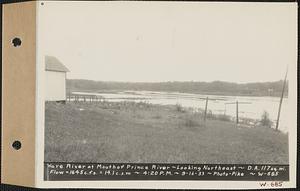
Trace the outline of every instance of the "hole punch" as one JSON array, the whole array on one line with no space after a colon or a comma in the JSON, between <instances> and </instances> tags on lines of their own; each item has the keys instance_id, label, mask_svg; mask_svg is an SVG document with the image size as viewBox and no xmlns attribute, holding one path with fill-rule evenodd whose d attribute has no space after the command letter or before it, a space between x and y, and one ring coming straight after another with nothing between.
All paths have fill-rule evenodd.
<instances>
[{"instance_id":1,"label":"hole punch","mask_svg":"<svg viewBox=\"0 0 300 191\"><path fill-rule=\"evenodd\" d=\"M12 147L16 150L17 150L21 149L21 145L22 146L20 141L14 141L12 145Z\"/></svg>"},{"instance_id":2,"label":"hole punch","mask_svg":"<svg viewBox=\"0 0 300 191\"><path fill-rule=\"evenodd\" d=\"M12 42L13 46L16 47L21 46L22 42L20 38L17 37L13 39Z\"/></svg>"}]
</instances>

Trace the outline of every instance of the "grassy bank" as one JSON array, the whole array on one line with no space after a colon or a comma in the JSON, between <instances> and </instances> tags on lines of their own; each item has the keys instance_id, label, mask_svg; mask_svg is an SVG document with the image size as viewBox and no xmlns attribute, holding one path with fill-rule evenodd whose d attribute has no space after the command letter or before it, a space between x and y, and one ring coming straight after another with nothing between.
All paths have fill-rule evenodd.
<instances>
[{"instance_id":1,"label":"grassy bank","mask_svg":"<svg viewBox=\"0 0 300 191\"><path fill-rule=\"evenodd\" d=\"M129 102L117 103L107 103L70 103L64 104L46 103L45 124L45 161L90 162L145 162L153 163L157 162L182 163L272 163L288 164L288 136L269 128L257 126L251 128L237 127L232 121L224 120L214 117L210 118L204 123L201 113L194 113L178 106L163 106L150 104Z\"/></svg>"}]
</instances>

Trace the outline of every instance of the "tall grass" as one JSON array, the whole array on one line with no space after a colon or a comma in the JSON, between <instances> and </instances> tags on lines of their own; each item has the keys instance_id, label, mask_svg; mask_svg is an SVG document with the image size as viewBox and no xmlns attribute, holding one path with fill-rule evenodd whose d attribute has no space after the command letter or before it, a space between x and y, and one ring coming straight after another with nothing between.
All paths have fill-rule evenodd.
<instances>
[{"instance_id":1,"label":"tall grass","mask_svg":"<svg viewBox=\"0 0 300 191\"><path fill-rule=\"evenodd\" d=\"M213 114L211 110L208 110L207 114L206 118L207 116L207 119L213 120L228 121L228 122L233 120L231 118L229 115L221 114Z\"/></svg>"}]
</instances>

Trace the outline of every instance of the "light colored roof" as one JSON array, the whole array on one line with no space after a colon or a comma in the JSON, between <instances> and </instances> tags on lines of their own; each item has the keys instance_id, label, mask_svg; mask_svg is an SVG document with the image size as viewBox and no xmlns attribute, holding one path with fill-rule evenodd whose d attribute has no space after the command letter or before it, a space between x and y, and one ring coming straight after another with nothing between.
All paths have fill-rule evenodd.
<instances>
[{"instance_id":1,"label":"light colored roof","mask_svg":"<svg viewBox=\"0 0 300 191\"><path fill-rule=\"evenodd\" d=\"M47 71L51 71L66 72L70 72L57 58L52 56L45 56L45 70Z\"/></svg>"}]
</instances>

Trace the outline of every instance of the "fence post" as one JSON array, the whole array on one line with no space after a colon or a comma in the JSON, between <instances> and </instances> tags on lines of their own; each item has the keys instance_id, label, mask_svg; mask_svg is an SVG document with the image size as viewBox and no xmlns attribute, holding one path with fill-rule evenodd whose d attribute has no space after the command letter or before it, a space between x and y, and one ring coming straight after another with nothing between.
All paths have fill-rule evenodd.
<instances>
[{"instance_id":1,"label":"fence post","mask_svg":"<svg viewBox=\"0 0 300 191\"><path fill-rule=\"evenodd\" d=\"M207 114L208 100L208 96L206 99L205 110L204 117L204 121L206 121Z\"/></svg>"},{"instance_id":2,"label":"fence post","mask_svg":"<svg viewBox=\"0 0 300 191\"><path fill-rule=\"evenodd\" d=\"M239 112L238 103L238 99L236 102L236 124L240 123L239 122Z\"/></svg>"}]
</instances>

